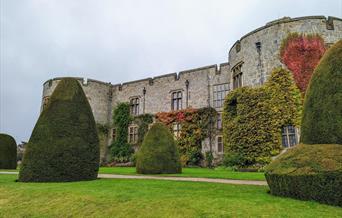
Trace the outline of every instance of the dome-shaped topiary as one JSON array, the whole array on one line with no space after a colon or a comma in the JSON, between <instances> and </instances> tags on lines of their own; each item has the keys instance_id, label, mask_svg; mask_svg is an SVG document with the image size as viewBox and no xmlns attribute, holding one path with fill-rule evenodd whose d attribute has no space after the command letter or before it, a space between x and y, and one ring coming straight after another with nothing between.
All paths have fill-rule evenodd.
<instances>
[{"instance_id":1,"label":"dome-shaped topiary","mask_svg":"<svg viewBox=\"0 0 342 218\"><path fill-rule=\"evenodd\" d=\"M301 144L290 149L276 159L269 165L266 168L265 176L269 185L271 194L305 200L313 200L324 203L335 205L342 206L342 152L341 145L335 144L313 144L307 145Z\"/></svg>"},{"instance_id":2,"label":"dome-shaped topiary","mask_svg":"<svg viewBox=\"0 0 342 218\"><path fill-rule=\"evenodd\" d=\"M27 145L19 175L19 181L26 182L49 182L91 180L96 179L99 166L99 141L97 133L95 121L88 101L80 85L76 79L68 78L60 81L52 95L50 101L41 114L35 126L30 139Z\"/></svg>"},{"instance_id":3,"label":"dome-shaped topiary","mask_svg":"<svg viewBox=\"0 0 342 218\"><path fill-rule=\"evenodd\" d=\"M137 173L148 174L175 173L181 173L182 170L179 155L173 136L168 128L164 124L160 123L155 123L148 132L145 137L142 144L141 148L137 154L136 163L136 167Z\"/></svg>"},{"instance_id":4,"label":"dome-shaped topiary","mask_svg":"<svg viewBox=\"0 0 342 218\"><path fill-rule=\"evenodd\" d=\"M14 138L9 135L1 133L0 134L0 169L16 169L17 165L17 146Z\"/></svg>"},{"instance_id":5,"label":"dome-shaped topiary","mask_svg":"<svg viewBox=\"0 0 342 218\"><path fill-rule=\"evenodd\" d=\"M334 44L325 54L316 68L314 72L307 91L305 100L301 131L301 142L308 144L342 144L342 39L340 41Z\"/></svg>"}]
</instances>

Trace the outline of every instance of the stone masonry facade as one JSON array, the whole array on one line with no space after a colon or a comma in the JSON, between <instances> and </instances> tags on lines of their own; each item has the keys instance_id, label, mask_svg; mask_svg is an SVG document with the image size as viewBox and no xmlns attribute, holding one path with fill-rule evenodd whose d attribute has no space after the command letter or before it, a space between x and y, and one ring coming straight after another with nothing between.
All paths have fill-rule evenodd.
<instances>
[{"instance_id":1,"label":"stone masonry facade","mask_svg":"<svg viewBox=\"0 0 342 218\"><path fill-rule=\"evenodd\" d=\"M96 123L111 125L113 108L120 102L129 102L133 99L138 99L138 108L139 114L147 113L154 114L158 112L166 112L172 110L172 97L174 92L181 92L181 108L195 108L212 107L216 109L219 113L222 112L222 100L229 91L235 88L243 86L258 86L263 84L267 79L273 69L280 66L285 67L280 61L279 56L279 52L282 41L288 34L293 32L309 34L319 34L328 46L342 39L342 19L333 17L316 16L292 18L287 17L267 23L267 24L245 35L234 44L229 51L228 62L217 65L212 65L151 78L128 82L120 84L112 84L91 79L77 78L82 86L91 106ZM212 142L205 140L202 145L202 151L205 152L211 147L215 157L219 157L224 152L219 147L223 137L219 134L212 138ZM54 78L45 82L43 86L43 96L41 110L58 83L63 78ZM110 133L108 139L108 144L112 143ZM101 151L101 157L105 156L106 151Z\"/></svg>"}]
</instances>

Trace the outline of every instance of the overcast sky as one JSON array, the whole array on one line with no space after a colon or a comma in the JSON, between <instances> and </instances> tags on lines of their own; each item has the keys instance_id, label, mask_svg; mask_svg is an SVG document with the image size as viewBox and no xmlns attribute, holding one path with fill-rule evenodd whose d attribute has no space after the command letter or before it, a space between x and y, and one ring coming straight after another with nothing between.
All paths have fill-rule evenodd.
<instances>
[{"instance_id":1,"label":"overcast sky","mask_svg":"<svg viewBox=\"0 0 342 218\"><path fill-rule=\"evenodd\" d=\"M208 0L204 1L196 0L148 1L110 0L1 0L1 26L0 111L0 131L14 136L17 142L28 141L39 114L42 94L42 85L47 79L63 76L76 76L96 79L114 84L214 64L226 62L228 50L236 40L245 34L263 25L267 22L286 16L295 17L313 15L320 15L342 17L342 9L341 0L289 0L285 1L275 0L248 0L222 1Z\"/></svg>"}]
</instances>

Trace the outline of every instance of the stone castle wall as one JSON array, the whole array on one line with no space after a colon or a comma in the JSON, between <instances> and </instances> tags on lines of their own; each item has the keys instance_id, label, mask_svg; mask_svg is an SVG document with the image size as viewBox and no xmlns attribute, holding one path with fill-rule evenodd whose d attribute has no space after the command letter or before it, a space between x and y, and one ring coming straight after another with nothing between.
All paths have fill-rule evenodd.
<instances>
[{"instance_id":1,"label":"stone castle wall","mask_svg":"<svg viewBox=\"0 0 342 218\"><path fill-rule=\"evenodd\" d=\"M241 65L242 81L242 86L258 86L266 81L273 68L283 66L279 58L279 52L282 41L289 33L294 32L312 34L319 34L324 39L325 43L330 44L342 39L342 19L330 17L326 18L322 16L311 16L313 17L292 18L285 18L270 22L263 26L247 34L235 43L229 51L228 63L203 67L155 77L113 85L112 84L90 79L76 78L82 86L91 106L96 122L102 124L111 124L112 110L119 102L129 102L131 98L139 97L139 114L146 113L154 114L158 112L167 111L171 111L171 95L173 91L182 91L182 109L189 107L198 108L213 106L213 89L214 85L228 83L230 91L233 89L234 66ZM44 82L42 108L46 99L50 96L58 83L63 78L55 78ZM210 142L207 139L203 144L203 151L208 151ZM222 111L222 108L216 108L217 111ZM187 90L186 81L188 81L189 85ZM214 146L213 151L216 152L217 148ZM147 90L144 96L143 89ZM108 142L112 140L109 137Z\"/></svg>"},{"instance_id":2,"label":"stone castle wall","mask_svg":"<svg viewBox=\"0 0 342 218\"><path fill-rule=\"evenodd\" d=\"M261 84L266 81L273 68L280 66L284 67L279 58L279 54L282 41L288 34L293 32L311 34L319 34L324 40L327 45L335 42L342 38L342 20L338 18L319 16L310 16L312 17L290 18L285 18L273 21L268 23L264 26L257 29L245 35L233 45L229 52L229 62L232 69L238 64L242 63L243 81L243 86L255 86ZM260 46L258 51L257 46Z\"/></svg>"}]
</instances>

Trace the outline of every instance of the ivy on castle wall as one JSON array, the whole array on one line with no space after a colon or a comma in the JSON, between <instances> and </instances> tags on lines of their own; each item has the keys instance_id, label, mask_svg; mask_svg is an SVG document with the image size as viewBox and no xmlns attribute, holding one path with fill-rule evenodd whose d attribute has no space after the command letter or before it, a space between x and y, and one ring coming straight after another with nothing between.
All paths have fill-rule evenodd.
<instances>
[{"instance_id":1,"label":"ivy on castle wall","mask_svg":"<svg viewBox=\"0 0 342 218\"><path fill-rule=\"evenodd\" d=\"M110 147L112 160L116 162L126 162L130 161L131 157L134 152L134 150L130 144L128 142L128 129L129 125L133 119L132 118L130 114L130 110L129 105L128 103L119 103L116 107L113 112L113 126L115 130L116 134L116 136L112 143Z\"/></svg>"},{"instance_id":2,"label":"ivy on castle wall","mask_svg":"<svg viewBox=\"0 0 342 218\"><path fill-rule=\"evenodd\" d=\"M190 108L178 111L166 112L161 112L156 114L156 119L161 122L167 125L173 132L173 124L176 123L180 124L181 126L179 137L176 138L178 149L181 157L181 161L183 165L199 165L202 160L203 160L203 156L201 151L202 147L202 141L215 131L215 123L217 118L217 114L216 110L210 107L205 108L197 109Z\"/></svg>"},{"instance_id":3,"label":"ivy on castle wall","mask_svg":"<svg viewBox=\"0 0 342 218\"><path fill-rule=\"evenodd\" d=\"M226 155L239 155L239 160L238 167L247 167L254 166L259 167L267 164L271 161L271 157L278 154L282 150L281 139L281 128L288 125L298 126L301 118L302 105L300 92L294 83L292 75L290 72L280 68L276 68L272 73L268 81L261 87L255 88L245 87L234 90L227 95L224 105L223 120L223 128L225 151Z\"/></svg>"},{"instance_id":4,"label":"ivy on castle wall","mask_svg":"<svg viewBox=\"0 0 342 218\"><path fill-rule=\"evenodd\" d=\"M307 34L290 33L283 41L280 50L280 58L281 60L293 74L296 84L301 91L304 97L306 89L311 78L313 72L319 61L325 52L326 48L325 47L323 38L316 34L313 35Z\"/></svg>"}]
</instances>

